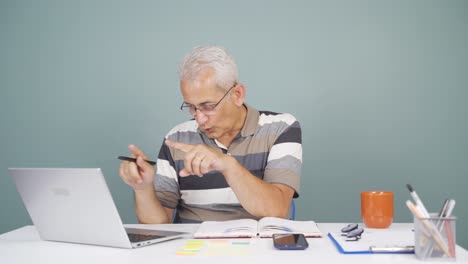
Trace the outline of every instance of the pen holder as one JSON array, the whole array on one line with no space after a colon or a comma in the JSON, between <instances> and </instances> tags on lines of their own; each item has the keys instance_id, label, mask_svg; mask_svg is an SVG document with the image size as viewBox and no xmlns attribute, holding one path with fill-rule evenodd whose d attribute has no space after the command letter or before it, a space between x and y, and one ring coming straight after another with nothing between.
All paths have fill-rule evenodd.
<instances>
[{"instance_id":1,"label":"pen holder","mask_svg":"<svg viewBox=\"0 0 468 264\"><path fill-rule=\"evenodd\" d=\"M415 245L415 253L417 258L423 260L456 260L456 217L440 217L436 214L430 214L430 217L426 218L420 218L414 217Z\"/></svg>"}]
</instances>

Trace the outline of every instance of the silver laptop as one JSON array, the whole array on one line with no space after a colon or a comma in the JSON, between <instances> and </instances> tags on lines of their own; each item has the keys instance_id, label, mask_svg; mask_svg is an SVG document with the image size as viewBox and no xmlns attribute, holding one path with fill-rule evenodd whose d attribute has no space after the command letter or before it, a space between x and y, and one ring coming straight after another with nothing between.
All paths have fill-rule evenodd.
<instances>
[{"instance_id":1,"label":"silver laptop","mask_svg":"<svg viewBox=\"0 0 468 264\"><path fill-rule=\"evenodd\" d=\"M101 169L95 168L72 169L66 168L9 168L9 172L13 178L19 193L30 216L40 236L44 240L127 248L134 248L182 237L187 236L188 233L157 230L126 228L123 225L120 217L104 178Z\"/></svg>"}]
</instances>

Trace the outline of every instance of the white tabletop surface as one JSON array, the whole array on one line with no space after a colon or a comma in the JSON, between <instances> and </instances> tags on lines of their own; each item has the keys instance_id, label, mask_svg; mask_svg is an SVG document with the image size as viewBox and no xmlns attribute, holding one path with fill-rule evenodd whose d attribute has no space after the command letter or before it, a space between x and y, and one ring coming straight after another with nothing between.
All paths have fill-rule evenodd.
<instances>
[{"instance_id":1,"label":"white tabletop surface","mask_svg":"<svg viewBox=\"0 0 468 264\"><path fill-rule=\"evenodd\" d=\"M327 232L337 232L346 224L334 223L319 223L318 226L325 236L321 238L308 238L309 248L305 250L295 251L278 250L274 249L271 238L253 238L250 242L247 253L232 256L226 255L209 256L202 254L187 256L180 256L175 253L182 249L190 237L160 243L136 249L125 249L76 244L45 241L41 240L34 226L26 226L0 235L0 263L46 263L50 264L75 263L110 263L114 264L123 263L153 264L164 263L202 263L207 264L211 263L222 264L234 263L238 264L251 263L279 263L283 264L310 263L402 263L423 263L412 254L368 254L350 255L340 254L327 236ZM183 231L193 233L199 225L193 224L169 224L165 225L125 225L131 227L138 227ZM456 263L468 263L468 252L458 245L456 251L457 259ZM409 227L413 224L406 224L394 223L390 228Z\"/></svg>"}]
</instances>

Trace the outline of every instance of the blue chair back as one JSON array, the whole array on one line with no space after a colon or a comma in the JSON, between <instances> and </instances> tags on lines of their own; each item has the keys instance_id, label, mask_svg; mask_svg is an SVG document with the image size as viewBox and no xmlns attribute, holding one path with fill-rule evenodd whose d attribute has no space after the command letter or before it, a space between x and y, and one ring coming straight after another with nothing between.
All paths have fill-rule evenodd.
<instances>
[{"instance_id":1,"label":"blue chair back","mask_svg":"<svg viewBox=\"0 0 468 264\"><path fill-rule=\"evenodd\" d=\"M290 207L290 220L295 220L295 203L294 199L292 199Z\"/></svg>"}]
</instances>

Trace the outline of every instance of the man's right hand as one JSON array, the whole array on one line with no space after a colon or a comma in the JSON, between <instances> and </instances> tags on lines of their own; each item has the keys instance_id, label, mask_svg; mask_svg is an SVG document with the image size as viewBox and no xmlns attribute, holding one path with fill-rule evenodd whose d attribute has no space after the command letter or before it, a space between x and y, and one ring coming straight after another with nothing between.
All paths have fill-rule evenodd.
<instances>
[{"instance_id":1,"label":"man's right hand","mask_svg":"<svg viewBox=\"0 0 468 264\"><path fill-rule=\"evenodd\" d=\"M138 148L134 145L129 145L129 149L132 154L131 156L137 160L136 162L122 161L119 168L119 174L123 181L133 188L136 191L145 189L149 187L153 188L154 167L145 161L144 159L147 159L146 155Z\"/></svg>"}]
</instances>

